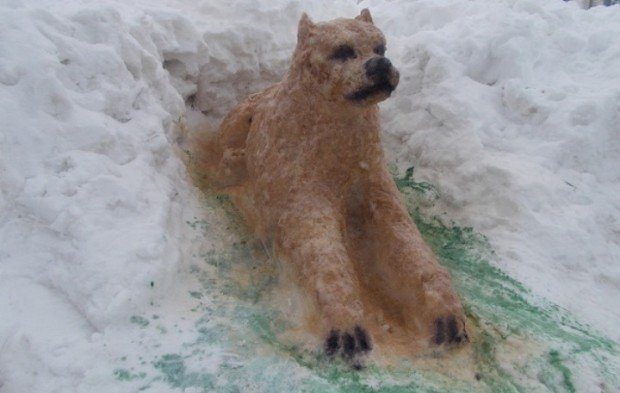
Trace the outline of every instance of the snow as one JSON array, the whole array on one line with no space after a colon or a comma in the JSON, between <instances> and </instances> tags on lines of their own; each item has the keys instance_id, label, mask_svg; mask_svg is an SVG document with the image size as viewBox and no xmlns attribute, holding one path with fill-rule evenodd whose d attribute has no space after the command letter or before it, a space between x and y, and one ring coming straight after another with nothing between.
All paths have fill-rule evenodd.
<instances>
[{"instance_id":1,"label":"snow","mask_svg":"<svg viewBox=\"0 0 620 393\"><path fill-rule=\"evenodd\" d=\"M571 6L537 2L519 1L493 3L471 2L441 14L432 2L414 2L402 12L413 15L408 26L399 26L386 9L377 6L376 17L386 24L391 47L405 48L395 60L412 80L406 83L394 99L385 106L385 129L389 131L395 158L405 165L415 163L421 175L439 187L449 216L486 234L500 255L498 262L503 269L549 299L586 319L616 339L620 338L614 326L619 317L614 299L618 299L620 284L620 225L619 218L620 164L620 75L612 71L620 58L620 48L612 39L620 30L615 10L599 8L596 14L578 12Z\"/></svg>"},{"instance_id":2,"label":"snow","mask_svg":"<svg viewBox=\"0 0 620 393\"><path fill-rule=\"evenodd\" d=\"M144 362L148 354L159 353L196 338L191 329L191 311L197 300L184 295L200 286L195 267L206 251L228 249L235 240L224 212L209 206L189 181L176 144L195 119L216 123L239 98L277 81L285 71L294 44L297 20L304 10L316 21L354 15L366 6L388 38L388 55L401 72L401 83L393 97L381 106L387 153L401 170L414 165L416 178L434 184L440 199L421 208L427 215L438 214L486 235L497 255L493 262L540 297L550 300L612 339L619 341L620 257L620 78L619 7L595 7L585 12L576 2L525 0L311 1L142 1L6 1L0 4L0 328L0 392L138 391L140 378L122 373L119 363ZM204 364L214 370L223 364L236 368L241 358L222 343L210 342ZM202 304L235 308L234 300L206 297ZM142 328L149 324L172 333L163 340ZM169 391L164 381L154 381L150 391ZM188 100L205 114L186 114ZM274 369L272 377L284 379L286 369ZM234 331L233 321L217 321ZM177 385L189 392L194 385ZM209 222L203 233L195 228Z\"/></svg>"}]
</instances>

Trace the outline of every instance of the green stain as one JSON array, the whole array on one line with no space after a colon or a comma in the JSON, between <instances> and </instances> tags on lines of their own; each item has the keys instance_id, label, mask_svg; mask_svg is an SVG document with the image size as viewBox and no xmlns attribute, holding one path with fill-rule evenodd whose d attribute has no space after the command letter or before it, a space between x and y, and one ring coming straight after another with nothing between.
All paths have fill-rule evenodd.
<instances>
[{"instance_id":1,"label":"green stain","mask_svg":"<svg viewBox=\"0 0 620 393\"><path fill-rule=\"evenodd\" d=\"M520 366L502 364L497 357L499 351L510 351L510 340L533 344L542 348L554 346L561 349L548 350L548 356L541 355L543 360L532 359L538 368L538 375L555 377L539 378L547 391L574 392L573 373L562 359L580 357L586 360L600 379L617 388L620 384L618 379L619 351L617 343L603 337L576 321L564 309L537 298L521 284L490 264L493 254L486 238L476 233L471 229L446 224L438 217L425 217L417 207L416 199L425 191L413 181L411 171L402 179L396 179L397 184L407 199L410 213L424 238L439 258L441 263L451 271L454 284L463 301L467 316L479 331L479 337L472 343L477 367L481 373L483 382L494 392L531 391L520 378L514 378Z\"/></svg>"},{"instance_id":2,"label":"green stain","mask_svg":"<svg viewBox=\"0 0 620 393\"><path fill-rule=\"evenodd\" d=\"M229 222L224 226L239 237L229 248L211 250L200 257L203 263L192 264L191 272L200 281L202 288L187 295L193 298L209 300L208 306L196 308L195 339L181 344L176 352L161 355L151 364L160 375L151 381L163 381L175 389L195 388L199 391L238 392L266 391L279 392L295 391L312 392L493 392L575 392L580 367L587 367L609 391L618 391L619 350L617 344L575 321L566 311L535 296L522 285L491 264L494 254L486 238L469 228L460 227L416 208L421 200L428 202L429 195L437 199L437 190L428 183L415 181L412 167L394 181L405 196L412 217L443 265L450 270L457 291L461 297L473 334L471 360L478 379L461 380L451 375L448 370L432 371L416 368L415 361L399 367L382 368L372 364L362 372L355 372L340 361L328 362L319 351L309 352L280 339L289 327L286 317L269 304L269 295L278 282L277 266L270 257L261 258L256 245L251 240L228 198L218 197L209 199L209 208L222 210ZM201 369L202 359L219 352L228 353L209 367L210 373ZM205 236L209 237L222 230L204 225ZM195 365L196 371L189 371L189 364ZM517 352L521 357L505 356Z\"/></svg>"},{"instance_id":3,"label":"green stain","mask_svg":"<svg viewBox=\"0 0 620 393\"><path fill-rule=\"evenodd\" d=\"M192 221L186 221L186 224L190 226L192 229L197 230L205 231L209 228L209 224L206 222L208 221L195 219Z\"/></svg>"},{"instance_id":4,"label":"green stain","mask_svg":"<svg viewBox=\"0 0 620 393\"><path fill-rule=\"evenodd\" d=\"M612 350L616 347L612 341L601 337L591 332L587 328L571 319L565 311L534 297L526 288L489 263L486 258L489 254L486 239L467 228L451 227L444 225L438 218L424 219L416 209L412 214L423 236L437 254L442 264L451 271L454 283L468 311L487 323L491 323L505 335L520 334L527 332L536 336L557 338L574 344L576 350L589 350L595 348Z\"/></svg>"},{"instance_id":5,"label":"green stain","mask_svg":"<svg viewBox=\"0 0 620 393\"><path fill-rule=\"evenodd\" d=\"M138 379L143 379L146 377L146 373L142 372L138 373L132 373L128 370L119 368L114 370L113 374L115 375L118 380L123 381L130 381Z\"/></svg>"},{"instance_id":6,"label":"green stain","mask_svg":"<svg viewBox=\"0 0 620 393\"><path fill-rule=\"evenodd\" d=\"M178 388L185 389L191 387L196 387L203 388L203 391L208 391L214 387L215 376L206 373L194 372L188 372L185 363L184 357L177 354L165 354L158 360L153 363L154 367L162 373L166 382L174 388Z\"/></svg>"},{"instance_id":7,"label":"green stain","mask_svg":"<svg viewBox=\"0 0 620 393\"><path fill-rule=\"evenodd\" d=\"M399 190L403 190L406 189L425 194L428 192L435 192L434 187L430 183L424 182L416 182L413 178L414 167L409 167L402 178L395 177L394 179L395 183Z\"/></svg>"},{"instance_id":8,"label":"green stain","mask_svg":"<svg viewBox=\"0 0 620 393\"><path fill-rule=\"evenodd\" d=\"M498 348L498 340L486 331L483 331L481 335L472 343L473 349L474 359L480 380L481 384L486 386L492 392L521 392L526 391L519 387L510 374L503 369L497 359L496 352Z\"/></svg>"},{"instance_id":9,"label":"green stain","mask_svg":"<svg viewBox=\"0 0 620 393\"><path fill-rule=\"evenodd\" d=\"M138 316L135 315L130 317L130 322L138 325L143 328L149 325L149 321L145 318L140 316Z\"/></svg>"},{"instance_id":10,"label":"green stain","mask_svg":"<svg viewBox=\"0 0 620 393\"><path fill-rule=\"evenodd\" d=\"M562 377L562 383L568 392L574 393L576 390L573 384L572 379L572 374L570 370L564 363L564 361L558 351L553 350L549 352L549 361L552 366L559 371Z\"/></svg>"},{"instance_id":11,"label":"green stain","mask_svg":"<svg viewBox=\"0 0 620 393\"><path fill-rule=\"evenodd\" d=\"M174 387L187 387L186 376L186 368L182 356L175 354L165 354L157 361L153 365L163 373L167 382Z\"/></svg>"}]
</instances>

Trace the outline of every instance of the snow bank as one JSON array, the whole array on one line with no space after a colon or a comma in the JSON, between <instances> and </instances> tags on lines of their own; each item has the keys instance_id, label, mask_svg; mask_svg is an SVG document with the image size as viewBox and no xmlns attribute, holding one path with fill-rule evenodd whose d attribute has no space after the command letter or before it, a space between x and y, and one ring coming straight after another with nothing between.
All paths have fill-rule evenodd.
<instances>
[{"instance_id":1,"label":"snow bank","mask_svg":"<svg viewBox=\"0 0 620 393\"><path fill-rule=\"evenodd\" d=\"M371 1L378 23L384 25L395 60L405 77L394 99L386 103L383 112L390 150L401 166L416 165L419 175L437 186L442 196L438 211L487 235L500 257L497 262L509 274L544 296L587 320L616 339L620 338L616 327L619 316L613 299L620 298L620 200L616 197L620 191L620 74L613 71L620 65L620 47L615 39L620 32L617 10L601 8L583 12L573 5L560 2L506 1L491 2L425 1L399 3L401 12L410 17L401 18L389 9Z\"/></svg>"},{"instance_id":2,"label":"snow bank","mask_svg":"<svg viewBox=\"0 0 620 393\"><path fill-rule=\"evenodd\" d=\"M3 108L0 163L2 197L0 218L1 258L0 283L0 346L0 376L9 391L43 391L51 379L57 382L50 391L75 386L75 377L96 364L96 358L87 356L95 336L145 304L153 295L149 283L156 282L159 290L170 290L181 263L182 238L174 231L176 216L183 207L180 201L188 193L173 179L184 177L183 170L169 146L173 122L184 112L184 104L163 68L156 29L132 29L117 9L109 6L45 8L24 6L16 2L0 8L2 24L0 46L0 101ZM75 356L89 362L75 364Z\"/></svg>"},{"instance_id":3,"label":"snow bank","mask_svg":"<svg viewBox=\"0 0 620 393\"><path fill-rule=\"evenodd\" d=\"M436 204L422 207L428 215L434 212L484 233L494 246L499 266L539 294L567 309L618 341L620 319L614 301L620 297L620 144L620 74L620 49L617 7L601 7L585 12L576 5L552 0L483 1L349 1L193 2L177 0L118 2L77 1L73 2L7 0L0 7L0 331L0 391L137 391L130 374L111 374L122 357L147 342L163 349L186 336L180 295L193 287L192 269L197 251L226 242L226 228L211 228L213 236L205 239L187 227L207 215L198 194L190 185L174 147L181 133L186 103L194 105L212 120L218 120L239 98L278 80L285 70L294 44L297 19L304 10L316 20L355 15L360 7L370 7L375 20L388 36L388 54L402 72L401 86L383 106L386 149L401 169L415 165L417 177L433 183L441 196ZM172 315L167 343L130 328L150 323L137 317L154 308ZM207 363L213 365L235 356L218 352L216 344Z\"/></svg>"}]
</instances>

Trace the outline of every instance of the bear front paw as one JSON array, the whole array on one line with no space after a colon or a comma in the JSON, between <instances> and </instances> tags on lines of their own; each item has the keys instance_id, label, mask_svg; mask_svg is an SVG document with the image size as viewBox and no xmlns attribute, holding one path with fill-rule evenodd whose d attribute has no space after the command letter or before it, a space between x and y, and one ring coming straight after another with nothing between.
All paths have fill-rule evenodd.
<instances>
[{"instance_id":1,"label":"bear front paw","mask_svg":"<svg viewBox=\"0 0 620 393\"><path fill-rule=\"evenodd\" d=\"M452 316L437 318L434 322L434 333L432 337L432 343L438 346L443 344L452 345L458 345L463 344L469 341L469 338L465 329L465 323L457 320L455 316L451 315Z\"/></svg>"},{"instance_id":2,"label":"bear front paw","mask_svg":"<svg viewBox=\"0 0 620 393\"><path fill-rule=\"evenodd\" d=\"M355 370L361 370L364 366L364 359L366 355L372 348L370 337L365 329L357 325L353 329L342 332L336 329L331 330L325 342L325 353L329 358L333 358L339 353L344 360Z\"/></svg>"}]
</instances>

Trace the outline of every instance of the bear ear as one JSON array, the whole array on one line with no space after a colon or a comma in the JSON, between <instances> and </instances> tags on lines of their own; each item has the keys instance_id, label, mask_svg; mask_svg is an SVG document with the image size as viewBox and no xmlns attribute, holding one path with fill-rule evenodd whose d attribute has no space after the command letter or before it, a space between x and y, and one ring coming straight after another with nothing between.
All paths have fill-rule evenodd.
<instances>
[{"instance_id":1,"label":"bear ear","mask_svg":"<svg viewBox=\"0 0 620 393\"><path fill-rule=\"evenodd\" d=\"M372 17L368 8L363 8L360 13L355 19L358 20L369 23L374 24Z\"/></svg>"},{"instance_id":2,"label":"bear ear","mask_svg":"<svg viewBox=\"0 0 620 393\"><path fill-rule=\"evenodd\" d=\"M298 25L298 36L297 34L298 43L303 43L309 36L311 32L315 25L307 14L303 12Z\"/></svg>"}]
</instances>

